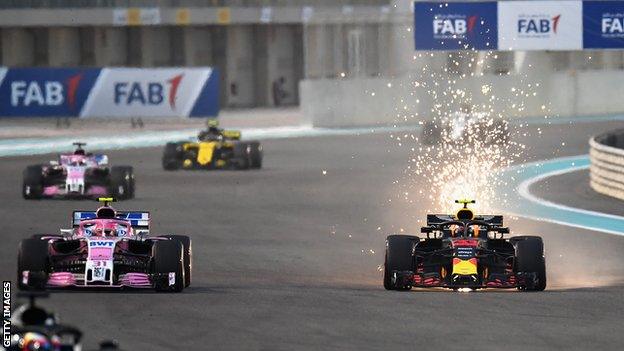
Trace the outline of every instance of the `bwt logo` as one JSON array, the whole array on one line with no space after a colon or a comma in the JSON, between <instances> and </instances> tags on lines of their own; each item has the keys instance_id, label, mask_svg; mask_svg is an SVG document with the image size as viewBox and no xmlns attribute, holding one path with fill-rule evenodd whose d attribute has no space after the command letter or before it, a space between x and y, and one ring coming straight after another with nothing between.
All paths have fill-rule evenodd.
<instances>
[{"instance_id":1,"label":"bwt logo","mask_svg":"<svg viewBox=\"0 0 624 351\"><path fill-rule=\"evenodd\" d=\"M518 20L518 33L525 34L546 34L551 32L556 34L558 25L561 15L557 15L551 18L542 18L538 19L534 18L522 18Z\"/></svg>"},{"instance_id":2,"label":"bwt logo","mask_svg":"<svg viewBox=\"0 0 624 351\"><path fill-rule=\"evenodd\" d=\"M114 84L114 102L117 106L121 104L130 105L136 104L143 105L159 105L163 103L166 97L171 108L175 109L178 89L183 77L183 73L166 81L166 83L158 82L118 82Z\"/></svg>"},{"instance_id":3,"label":"bwt logo","mask_svg":"<svg viewBox=\"0 0 624 351\"><path fill-rule=\"evenodd\" d=\"M90 241L89 244L90 247L113 247L114 245L114 241Z\"/></svg>"},{"instance_id":4,"label":"bwt logo","mask_svg":"<svg viewBox=\"0 0 624 351\"><path fill-rule=\"evenodd\" d=\"M433 30L434 36L463 36L472 33L478 17L475 15L467 17L460 15L445 15L443 16L436 16L433 22Z\"/></svg>"},{"instance_id":5,"label":"bwt logo","mask_svg":"<svg viewBox=\"0 0 624 351\"><path fill-rule=\"evenodd\" d=\"M29 81L21 80L16 80L11 82L11 105L15 107L20 106L28 107L31 106L60 106L67 102L70 108L74 109L76 101L76 93L83 75L78 74L68 78L64 83L57 81L39 81L33 80Z\"/></svg>"},{"instance_id":6,"label":"bwt logo","mask_svg":"<svg viewBox=\"0 0 624 351\"><path fill-rule=\"evenodd\" d=\"M610 17L603 17L601 25L603 35L604 34L617 34L624 33L624 18Z\"/></svg>"}]
</instances>

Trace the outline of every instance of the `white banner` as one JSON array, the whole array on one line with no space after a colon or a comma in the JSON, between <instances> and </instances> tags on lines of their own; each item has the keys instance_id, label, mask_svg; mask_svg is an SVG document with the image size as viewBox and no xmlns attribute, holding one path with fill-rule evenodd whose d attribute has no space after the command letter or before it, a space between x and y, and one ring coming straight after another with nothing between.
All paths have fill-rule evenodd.
<instances>
[{"instance_id":1,"label":"white banner","mask_svg":"<svg viewBox=\"0 0 624 351\"><path fill-rule=\"evenodd\" d=\"M498 6L498 50L582 50L583 42L582 1L499 1Z\"/></svg>"},{"instance_id":2,"label":"white banner","mask_svg":"<svg viewBox=\"0 0 624 351\"><path fill-rule=\"evenodd\" d=\"M156 7L157 8L119 8L113 9L113 25L117 26L136 25L157 25L161 23L160 9Z\"/></svg>"},{"instance_id":3,"label":"white banner","mask_svg":"<svg viewBox=\"0 0 624 351\"><path fill-rule=\"evenodd\" d=\"M202 89L213 72L208 66L203 68L163 68L157 69L119 68L104 68L89 95L79 117L185 117L189 116L194 105Z\"/></svg>"}]
</instances>

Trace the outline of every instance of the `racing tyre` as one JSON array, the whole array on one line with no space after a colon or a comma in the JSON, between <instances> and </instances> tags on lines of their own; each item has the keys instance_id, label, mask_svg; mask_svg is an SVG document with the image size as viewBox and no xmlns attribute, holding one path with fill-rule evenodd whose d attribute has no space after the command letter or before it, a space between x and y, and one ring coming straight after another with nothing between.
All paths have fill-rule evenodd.
<instances>
[{"instance_id":1,"label":"racing tyre","mask_svg":"<svg viewBox=\"0 0 624 351\"><path fill-rule=\"evenodd\" d=\"M244 142L239 142L234 144L233 153L234 163L235 161L234 167L237 169L248 169L251 167L250 150L248 143Z\"/></svg>"},{"instance_id":2,"label":"racing tyre","mask_svg":"<svg viewBox=\"0 0 624 351\"><path fill-rule=\"evenodd\" d=\"M41 289L45 288L48 266L48 243L39 239L33 238L21 240L18 250L17 281L19 288L23 290L36 289ZM22 271L29 271L29 280L28 284L23 284L22 279Z\"/></svg>"},{"instance_id":3,"label":"racing tyre","mask_svg":"<svg viewBox=\"0 0 624 351\"><path fill-rule=\"evenodd\" d=\"M542 242L542 238L538 236L516 236L509 238L509 242L515 247L515 246L519 241L528 240L526 239L533 240L537 240L541 242Z\"/></svg>"},{"instance_id":4,"label":"racing tyre","mask_svg":"<svg viewBox=\"0 0 624 351\"><path fill-rule=\"evenodd\" d=\"M192 243L190 237L181 235L169 235L165 236L171 239L171 240L180 242L183 248L184 270L184 278L185 276L184 284L184 288L189 287L191 283L192 271Z\"/></svg>"},{"instance_id":5,"label":"racing tyre","mask_svg":"<svg viewBox=\"0 0 624 351\"><path fill-rule=\"evenodd\" d=\"M31 165L26 168L23 173L23 185L22 192L24 199L40 199L43 194L43 173L41 165Z\"/></svg>"},{"instance_id":6,"label":"racing tyre","mask_svg":"<svg viewBox=\"0 0 624 351\"><path fill-rule=\"evenodd\" d=\"M134 198L135 192L135 179L132 166L116 166L111 168L110 178L110 182L109 191L111 195L119 199L129 199Z\"/></svg>"},{"instance_id":7,"label":"racing tyre","mask_svg":"<svg viewBox=\"0 0 624 351\"><path fill-rule=\"evenodd\" d=\"M258 169L262 167L262 162L263 156L262 147L259 141L253 141L246 143L248 144L249 156L249 162L250 168L254 169Z\"/></svg>"},{"instance_id":8,"label":"racing tyre","mask_svg":"<svg viewBox=\"0 0 624 351\"><path fill-rule=\"evenodd\" d=\"M422 134L422 140L423 144L428 145L434 145L440 142L441 138L441 132L434 122L426 122L423 127Z\"/></svg>"},{"instance_id":9,"label":"racing tyre","mask_svg":"<svg viewBox=\"0 0 624 351\"><path fill-rule=\"evenodd\" d=\"M542 239L538 237L525 236L527 237L517 237L511 239L515 239L516 261L516 273L535 273L537 280L535 284L521 288L521 290L532 291L543 291L546 287L546 270L544 254L544 248Z\"/></svg>"},{"instance_id":10,"label":"racing tyre","mask_svg":"<svg viewBox=\"0 0 624 351\"><path fill-rule=\"evenodd\" d=\"M396 288L392 283L392 271L413 271L413 250L414 246L419 240L419 238L415 236L401 235L389 235L386 240L386 245L384 265L384 288L387 290L410 290L412 287Z\"/></svg>"},{"instance_id":11,"label":"racing tyre","mask_svg":"<svg viewBox=\"0 0 624 351\"><path fill-rule=\"evenodd\" d=\"M162 161L162 165L164 170L177 170L181 168L182 164L182 152L180 151L181 145L178 143L166 143L164 151Z\"/></svg>"},{"instance_id":12,"label":"racing tyre","mask_svg":"<svg viewBox=\"0 0 624 351\"><path fill-rule=\"evenodd\" d=\"M159 273L165 276L164 281L168 282L168 273L175 272L175 280L173 285L165 284L160 282L154 287L158 291L168 291L181 292L184 288L185 283L184 270L184 256L182 244L176 240L164 241L155 241L152 252L153 256L153 272L157 274Z\"/></svg>"}]
</instances>

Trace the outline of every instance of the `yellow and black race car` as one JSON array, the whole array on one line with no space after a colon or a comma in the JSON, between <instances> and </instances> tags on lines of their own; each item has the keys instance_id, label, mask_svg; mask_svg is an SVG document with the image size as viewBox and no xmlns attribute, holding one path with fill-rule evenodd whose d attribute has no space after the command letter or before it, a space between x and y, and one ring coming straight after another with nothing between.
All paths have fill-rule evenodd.
<instances>
[{"instance_id":1,"label":"yellow and black race car","mask_svg":"<svg viewBox=\"0 0 624 351\"><path fill-rule=\"evenodd\" d=\"M263 155L262 151L262 147L259 141L241 141L241 132L232 130L223 130L209 124L208 130L200 132L197 142L184 141L167 143L165 147L162 162L163 168L167 170L190 169L256 169L261 168Z\"/></svg>"}]
</instances>

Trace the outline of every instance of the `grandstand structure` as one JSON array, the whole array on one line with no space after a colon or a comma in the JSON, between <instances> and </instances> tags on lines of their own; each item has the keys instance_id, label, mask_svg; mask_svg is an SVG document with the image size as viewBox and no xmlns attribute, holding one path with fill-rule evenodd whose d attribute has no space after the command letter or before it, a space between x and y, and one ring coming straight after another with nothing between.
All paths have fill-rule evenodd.
<instances>
[{"instance_id":1,"label":"grandstand structure","mask_svg":"<svg viewBox=\"0 0 624 351\"><path fill-rule=\"evenodd\" d=\"M221 102L224 107L250 107L299 104L301 100L299 84L305 80L331 80L396 78L426 66L441 71L448 69L459 74L480 68L470 64L471 59L484 53L464 53L459 60L454 53L438 53L414 60L412 4L408 0L76 0L0 0L0 65L10 67L141 67L212 66L219 69L221 82ZM502 52L486 57L490 62L484 66L494 74L523 71L529 65L546 67L553 71L580 70L623 69L624 61L622 51L582 52ZM280 99L275 99L276 91L280 91Z\"/></svg>"}]
</instances>

